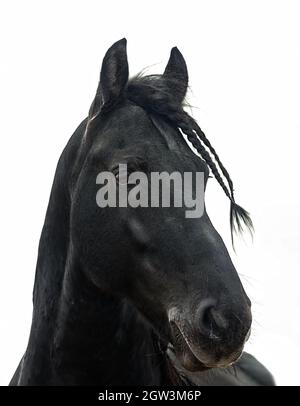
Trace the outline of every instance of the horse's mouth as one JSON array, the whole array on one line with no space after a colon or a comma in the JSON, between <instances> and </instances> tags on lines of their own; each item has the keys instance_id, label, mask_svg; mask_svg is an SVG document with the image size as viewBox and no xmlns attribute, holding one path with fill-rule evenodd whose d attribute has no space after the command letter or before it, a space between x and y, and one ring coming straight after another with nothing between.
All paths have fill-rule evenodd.
<instances>
[{"instance_id":1,"label":"horse's mouth","mask_svg":"<svg viewBox=\"0 0 300 406\"><path fill-rule=\"evenodd\" d=\"M169 352L174 354L176 358L185 369L192 372L200 371L204 371L213 368L222 367L226 367L234 363L241 355L242 351L237 351L236 353L226 360L218 361L213 361L211 356L205 351L197 346L197 349L191 342L187 335L185 334L183 329L179 327L177 323L171 322L172 339L172 343L168 346Z\"/></svg>"},{"instance_id":2,"label":"horse's mouth","mask_svg":"<svg viewBox=\"0 0 300 406\"><path fill-rule=\"evenodd\" d=\"M181 331L178 327L176 323L171 323L172 337L172 343L168 346L169 350L174 354L182 366L186 369L193 372L198 371L203 371L209 369L209 367L205 365L205 363L199 360L199 358L195 356L187 341Z\"/></svg>"}]
</instances>

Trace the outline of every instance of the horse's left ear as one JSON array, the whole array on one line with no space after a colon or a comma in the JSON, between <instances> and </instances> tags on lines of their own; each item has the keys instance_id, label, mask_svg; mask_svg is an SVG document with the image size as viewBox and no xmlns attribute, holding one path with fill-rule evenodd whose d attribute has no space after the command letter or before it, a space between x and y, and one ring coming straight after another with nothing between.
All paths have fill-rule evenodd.
<instances>
[{"instance_id":1,"label":"horse's left ear","mask_svg":"<svg viewBox=\"0 0 300 406\"><path fill-rule=\"evenodd\" d=\"M96 95L89 112L89 120L93 120L103 109L107 110L113 106L119 98L127 83L129 73L126 47L127 43L126 39L123 38L112 45L107 51L103 60L102 65L99 84L97 90Z\"/></svg>"},{"instance_id":2,"label":"horse's left ear","mask_svg":"<svg viewBox=\"0 0 300 406\"><path fill-rule=\"evenodd\" d=\"M177 47L173 47L171 51L170 57L164 72L163 76L173 82L175 87L173 90L175 95L180 103L182 102L186 94L187 89L188 85L188 75L187 66L185 60L180 52Z\"/></svg>"}]
</instances>

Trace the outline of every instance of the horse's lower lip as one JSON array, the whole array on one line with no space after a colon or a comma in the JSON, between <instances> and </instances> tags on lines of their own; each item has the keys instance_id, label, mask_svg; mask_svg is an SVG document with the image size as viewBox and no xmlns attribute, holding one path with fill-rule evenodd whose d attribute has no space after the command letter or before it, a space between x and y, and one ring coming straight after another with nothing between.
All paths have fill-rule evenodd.
<instances>
[{"instance_id":1,"label":"horse's lower lip","mask_svg":"<svg viewBox=\"0 0 300 406\"><path fill-rule=\"evenodd\" d=\"M171 353L174 355L170 358L172 359L176 358L176 361L185 369L191 372L202 371L209 369L211 368L209 367L208 367L196 358L190 350L180 351L180 352L176 350L173 346L169 346L169 354Z\"/></svg>"},{"instance_id":2,"label":"horse's lower lip","mask_svg":"<svg viewBox=\"0 0 300 406\"><path fill-rule=\"evenodd\" d=\"M176 357L180 362L184 368L192 372L198 371L202 371L210 368L205 362L195 355L193 350L192 350L191 346L179 327L178 327L177 323L172 323L172 328L174 340L174 345L171 346L171 350L176 354Z\"/></svg>"},{"instance_id":3,"label":"horse's lower lip","mask_svg":"<svg viewBox=\"0 0 300 406\"><path fill-rule=\"evenodd\" d=\"M185 369L192 372L201 371L203 371L208 369L211 367L209 367L203 363L197 358L194 355L190 350L183 352L181 358L180 356L180 361Z\"/></svg>"}]
</instances>

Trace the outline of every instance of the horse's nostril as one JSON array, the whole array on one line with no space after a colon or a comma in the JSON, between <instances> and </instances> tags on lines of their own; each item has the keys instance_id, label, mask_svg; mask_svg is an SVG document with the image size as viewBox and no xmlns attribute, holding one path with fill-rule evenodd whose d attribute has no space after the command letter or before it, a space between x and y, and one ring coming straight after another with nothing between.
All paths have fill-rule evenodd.
<instances>
[{"instance_id":1,"label":"horse's nostril","mask_svg":"<svg viewBox=\"0 0 300 406\"><path fill-rule=\"evenodd\" d=\"M228 324L225 318L222 314L216 307L216 302L212 299L204 299L200 304L197 314L198 322L199 322L200 330L203 335L207 336L212 339L216 339L219 338L219 334L227 328Z\"/></svg>"},{"instance_id":2,"label":"horse's nostril","mask_svg":"<svg viewBox=\"0 0 300 406\"><path fill-rule=\"evenodd\" d=\"M224 330L227 328L228 324L227 320L225 318L222 314L222 313L217 310L214 308L212 308L211 311L211 316L216 326L220 329Z\"/></svg>"}]
</instances>

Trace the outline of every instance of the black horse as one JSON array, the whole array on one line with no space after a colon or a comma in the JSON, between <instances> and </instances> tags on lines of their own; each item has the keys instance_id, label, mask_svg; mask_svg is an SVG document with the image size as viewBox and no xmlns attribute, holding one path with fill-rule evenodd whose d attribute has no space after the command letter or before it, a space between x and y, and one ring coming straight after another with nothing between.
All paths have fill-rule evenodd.
<instances>
[{"instance_id":1,"label":"black horse","mask_svg":"<svg viewBox=\"0 0 300 406\"><path fill-rule=\"evenodd\" d=\"M214 149L197 124L182 108L188 84L188 76L185 61L177 48L173 48L164 75L139 76L129 81L125 38L114 44L104 56L99 85L87 119L80 124L61 155L56 172L39 247L33 298L33 317L28 347L11 381L12 385L273 385L273 379L269 372L251 356L242 352L251 324L251 304L244 290L221 237L214 228L206 212L199 218L185 218L183 207L136 207L98 207L95 198L98 188L95 180L99 172L106 171L117 172L118 164L126 163L130 171L140 170L147 174L154 171L204 172L206 183L210 170L230 199L232 228L242 228L245 223L251 227L250 217L234 200L232 181ZM201 156L194 154L181 133L184 133Z\"/></svg>"}]
</instances>

